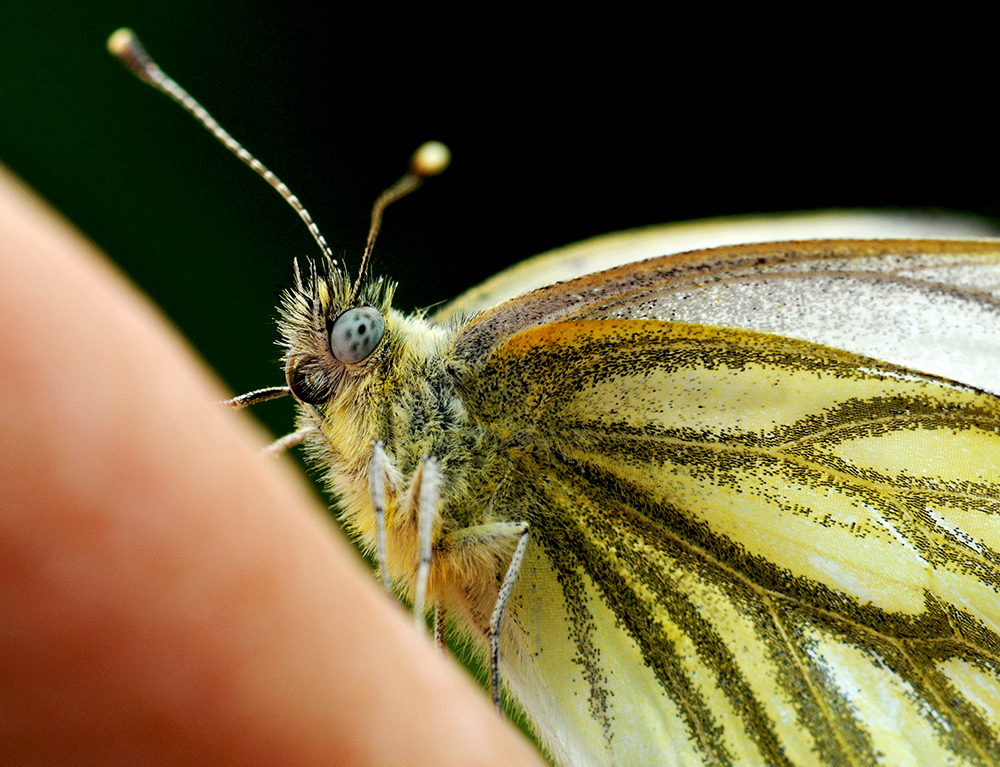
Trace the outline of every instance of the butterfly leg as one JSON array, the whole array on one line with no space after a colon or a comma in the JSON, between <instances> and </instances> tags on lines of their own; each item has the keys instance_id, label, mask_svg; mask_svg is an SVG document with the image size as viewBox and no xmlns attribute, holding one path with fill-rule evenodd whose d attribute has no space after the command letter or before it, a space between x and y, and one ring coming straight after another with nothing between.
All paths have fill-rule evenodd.
<instances>
[{"instance_id":1,"label":"butterfly leg","mask_svg":"<svg viewBox=\"0 0 1000 767\"><path fill-rule=\"evenodd\" d=\"M235 410L239 410L259 403L291 395L291 389L287 386L277 386L252 391L221 402L219 403Z\"/></svg>"},{"instance_id":2,"label":"butterfly leg","mask_svg":"<svg viewBox=\"0 0 1000 767\"><path fill-rule=\"evenodd\" d=\"M369 489L375 514L376 528L376 555L379 574L385 589L389 595L393 594L387 562L387 534L385 517L386 505L386 484L389 467L389 460L385 453L381 442L372 442L371 456L369 464Z\"/></svg>"},{"instance_id":3,"label":"butterfly leg","mask_svg":"<svg viewBox=\"0 0 1000 767\"><path fill-rule=\"evenodd\" d=\"M438 555L446 560L450 558L457 563L467 563L471 560L483 561L486 551L499 563L510 557L508 565L499 589L487 630L487 639L489 647L489 667L492 699L498 710L502 712L500 705L500 684L499 669L501 629L508 604L519 574L529 539L529 527L527 522L498 522L467 527L442 536L437 543Z\"/></svg>"},{"instance_id":4,"label":"butterfly leg","mask_svg":"<svg viewBox=\"0 0 1000 767\"><path fill-rule=\"evenodd\" d=\"M315 427L310 426L303 428L277 439L263 449L264 454L277 456L298 445L305 441L309 435L316 431Z\"/></svg>"},{"instance_id":5,"label":"butterfly leg","mask_svg":"<svg viewBox=\"0 0 1000 767\"><path fill-rule=\"evenodd\" d=\"M263 402L291 395L291 389L287 385L256 390L218 403L234 410L239 410ZM309 426L277 439L265 448L264 452L270 455L278 455L304 442L316 428Z\"/></svg>"},{"instance_id":6,"label":"butterfly leg","mask_svg":"<svg viewBox=\"0 0 1000 767\"><path fill-rule=\"evenodd\" d=\"M520 523L521 529L520 537L501 585L490 622L489 631L490 657L490 676L492 700L498 711L502 713L500 701L499 652L502 625L508 602L520 571L528 541L528 523Z\"/></svg>"},{"instance_id":7,"label":"butterfly leg","mask_svg":"<svg viewBox=\"0 0 1000 767\"><path fill-rule=\"evenodd\" d=\"M418 528L418 565L414 596L414 615L417 628L421 631L427 630L424 618L427 585L432 557L434 524L439 512L441 474L435 461L430 458L424 458L413 481L419 483L418 510L417 516Z\"/></svg>"},{"instance_id":8,"label":"butterfly leg","mask_svg":"<svg viewBox=\"0 0 1000 767\"><path fill-rule=\"evenodd\" d=\"M435 605L434 620L434 641L436 646L443 651L445 647L443 628L444 615L442 606L440 602Z\"/></svg>"},{"instance_id":9,"label":"butterfly leg","mask_svg":"<svg viewBox=\"0 0 1000 767\"><path fill-rule=\"evenodd\" d=\"M413 477L408 495L416 498L416 514L418 558L414 594L414 619L419 631L426 630L424 618L428 582L433 551L435 521L439 516L441 474L436 462L425 456ZM380 442L372 442L372 449L369 464L369 490L375 515L376 527L376 554L380 576L386 591L393 594L389 573L387 551L386 494L388 478L393 467Z\"/></svg>"}]
</instances>

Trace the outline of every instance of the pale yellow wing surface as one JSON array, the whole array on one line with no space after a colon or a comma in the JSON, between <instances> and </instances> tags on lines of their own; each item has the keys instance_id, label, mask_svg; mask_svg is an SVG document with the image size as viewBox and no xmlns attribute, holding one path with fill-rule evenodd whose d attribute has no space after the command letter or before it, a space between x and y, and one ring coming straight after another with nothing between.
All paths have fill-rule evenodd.
<instances>
[{"instance_id":1,"label":"pale yellow wing surface","mask_svg":"<svg viewBox=\"0 0 1000 767\"><path fill-rule=\"evenodd\" d=\"M1000 407L995 396L828 347L761 333L654 321L585 320L530 327L509 337L460 381L470 419L493 434L508 469L484 490L499 515L530 522L532 544L513 600L503 648L503 676L525 706L554 754L577 765L997 764L1000 720Z\"/></svg>"},{"instance_id":2,"label":"pale yellow wing surface","mask_svg":"<svg viewBox=\"0 0 1000 767\"><path fill-rule=\"evenodd\" d=\"M983 219L961 214L908 211L883 212L870 210L829 210L797 213L767 214L707 219L658 225L601 235L538 255L514 265L464 293L441 308L432 317L440 323L489 309L499 303L544 286L638 261L692 250L739 244L812 239L852 238L957 238L972 239L999 236L997 226Z\"/></svg>"}]
</instances>

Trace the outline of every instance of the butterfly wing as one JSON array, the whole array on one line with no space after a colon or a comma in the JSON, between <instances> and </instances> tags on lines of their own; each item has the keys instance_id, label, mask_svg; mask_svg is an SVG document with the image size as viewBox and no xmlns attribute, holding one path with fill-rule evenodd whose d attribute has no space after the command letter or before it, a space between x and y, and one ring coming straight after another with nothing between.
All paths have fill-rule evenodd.
<instances>
[{"instance_id":1,"label":"butterfly wing","mask_svg":"<svg viewBox=\"0 0 1000 767\"><path fill-rule=\"evenodd\" d=\"M598 236L533 257L510 267L441 307L432 317L441 324L457 317L468 316L547 285L651 258L694 250L741 244L813 239L858 238L958 238L969 239L995 237L1000 233L995 225L974 216L913 211L885 212L866 210L831 210L824 211L713 218L651 226Z\"/></svg>"},{"instance_id":2,"label":"butterfly wing","mask_svg":"<svg viewBox=\"0 0 1000 767\"><path fill-rule=\"evenodd\" d=\"M1000 253L997 241L895 240L831 240L732 246L647 260L546 287L501 304L477 316L458 336L457 355L471 361L483 359L504 340L526 329L550 323L591 319L658 319L746 329L781 334L839 348L996 392L1000 391L995 363L1000 345Z\"/></svg>"},{"instance_id":3,"label":"butterfly wing","mask_svg":"<svg viewBox=\"0 0 1000 767\"><path fill-rule=\"evenodd\" d=\"M856 309L857 325L871 327L873 301L896 290L939 319L961 308L971 337L999 318L990 286L998 258L992 244L813 243L671 258L550 288L487 313L458 337L462 393L472 420L494 433L510 467L507 478L492 485L492 504L511 518L530 522L532 545L511 606L503 675L555 755L570 764L991 764L1000 761L1000 609L997 559L1000 548L1000 408L994 395L923 372L939 359L928 354L906 367L826 345L740 328L662 321L703 294L706 305L742 301L744 319L784 313L764 308L768 296L803 293L803 307L840 298ZM863 337L892 334L901 316L892 313Z\"/></svg>"}]
</instances>

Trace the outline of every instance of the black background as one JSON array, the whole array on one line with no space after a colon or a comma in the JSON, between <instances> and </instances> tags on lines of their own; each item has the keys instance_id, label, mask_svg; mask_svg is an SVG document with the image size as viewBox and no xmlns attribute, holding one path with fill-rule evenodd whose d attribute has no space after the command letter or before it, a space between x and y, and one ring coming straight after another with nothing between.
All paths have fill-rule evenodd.
<instances>
[{"instance_id":1,"label":"black background","mask_svg":"<svg viewBox=\"0 0 1000 767\"><path fill-rule=\"evenodd\" d=\"M1000 216L996 183L993 64L980 60L976 32L992 26L972 18L893 19L876 29L870 19L814 8L809 21L786 13L664 6L655 16L613 3L588 16L573 8L550 13L541 6L419 7L400 12L375 4L294 5L208 2L70 4L47 1L0 6L0 157L94 239L161 306L235 391L282 383L273 324L278 293L290 280L292 258L316 252L306 229L275 194L170 102L130 76L104 51L105 38L118 26L132 26L155 58L304 201L337 254L355 266L365 238L371 201L404 170L409 153L423 140L440 138L454 149L453 167L424 190L388 211L373 268L401 282L396 307L408 310L445 301L513 261L592 235L652 223L738 213L835 207L932 206ZM277 403L260 407L260 414L278 433L290 426L290 407Z\"/></svg>"}]
</instances>

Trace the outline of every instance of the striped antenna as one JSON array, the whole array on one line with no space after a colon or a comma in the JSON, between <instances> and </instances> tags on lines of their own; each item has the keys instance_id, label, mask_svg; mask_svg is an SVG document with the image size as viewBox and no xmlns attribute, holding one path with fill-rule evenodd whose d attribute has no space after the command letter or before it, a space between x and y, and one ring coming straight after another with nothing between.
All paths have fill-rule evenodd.
<instances>
[{"instance_id":1,"label":"striped antenna","mask_svg":"<svg viewBox=\"0 0 1000 767\"><path fill-rule=\"evenodd\" d=\"M226 131L217 122L190 94L165 73L147 53L138 38L130 29L123 28L114 32L108 39L107 46L110 53L140 79L171 98L190 114L230 151L251 168L274 188L299 215L323 252L330 260L334 260L333 253L308 212L288 187L250 153Z\"/></svg>"},{"instance_id":2,"label":"striped antenna","mask_svg":"<svg viewBox=\"0 0 1000 767\"><path fill-rule=\"evenodd\" d=\"M289 188L222 128L202 106L160 68L147 53L138 38L130 29L123 28L114 32L107 41L108 51L140 79L170 97L192 116L228 149L276 189L300 216L324 254L333 262L332 251L309 214ZM349 303L353 304L357 301L369 263L384 211L388 205L405 196L419 187L426 178L444 172L450 161L450 150L443 143L431 141L420 146L411 158L409 171L392 186L380 195L373 206L370 227L357 279L353 287Z\"/></svg>"}]
</instances>

